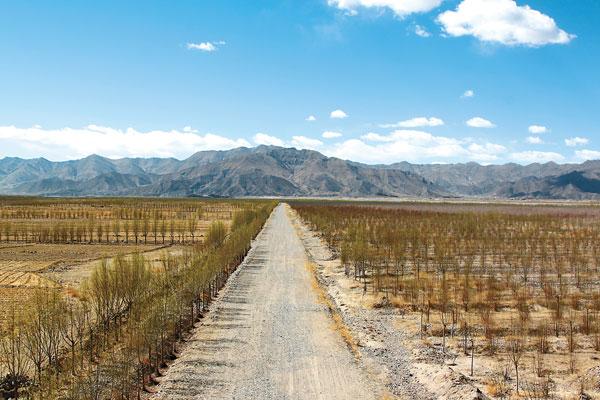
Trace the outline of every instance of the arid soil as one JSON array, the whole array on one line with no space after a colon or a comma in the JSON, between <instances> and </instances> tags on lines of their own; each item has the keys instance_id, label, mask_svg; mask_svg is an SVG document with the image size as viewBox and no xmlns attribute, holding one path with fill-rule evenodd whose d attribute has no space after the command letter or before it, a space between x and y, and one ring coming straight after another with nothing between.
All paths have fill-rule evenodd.
<instances>
[{"instance_id":1,"label":"arid soil","mask_svg":"<svg viewBox=\"0 0 600 400\"><path fill-rule=\"evenodd\" d=\"M276 209L259 235L246 259L221 292L204 319L185 346L180 357L171 366L162 380L156 399L370 399L385 397L385 389L361 362L342 335L328 304L322 297L321 288L315 283L304 246L292 225L288 206L280 205Z\"/></svg>"}]
</instances>

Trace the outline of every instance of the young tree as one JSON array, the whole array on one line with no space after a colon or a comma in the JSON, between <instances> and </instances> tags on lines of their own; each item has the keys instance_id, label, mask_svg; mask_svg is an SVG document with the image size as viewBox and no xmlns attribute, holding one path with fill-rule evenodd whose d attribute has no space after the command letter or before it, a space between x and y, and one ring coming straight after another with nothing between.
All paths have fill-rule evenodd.
<instances>
[{"instance_id":1,"label":"young tree","mask_svg":"<svg viewBox=\"0 0 600 400\"><path fill-rule=\"evenodd\" d=\"M125 243L129 243L130 226L128 218L123 221L123 229L125 236Z\"/></svg>"},{"instance_id":2,"label":"young tree","mask_svg":"<svg viewBox=\"0 0 600 400\"><path fill-rule=\"evenodd\" d=\"M135 243L138 244L139 237L140 233L140 222L136 212L135 213L132 227L133 233L135 239Z\"/></svg>"},{"instance_id":3,"label":"young tree","mask_svg":"<svg viewBox=\"0 0 600 400\"><path fill-rule=\"evenodd\" d=\"M160 232L162 240L162 244L164 245L165 244L165 240L167 229L166 219L162 219L160 226Z\"/></svg>"},{"instance_id":4,"label":"young tree","mask_svg":"<svg viewBox=\"0 0 600 400\"><path fill-rule=\"evenodd\" d=\"M188 223L188 230L190 234L192 242L193 244L194 242L195 233L197 229L198 221L196 220L194 214L190 215L187 221Z\"/></svg>"},{"instance_id":5,"label":"young tree","mask_svg":"<svg viewBox=\"0 0 600 400\"><path fill-rule=\"evenodd\" d=\"M97 240L99 244L100 243L102 242L102 236L104 231L103 224L100 222L99 222L96 227Z\"/></svg>"},{"instance_id":6,"label":"young tree","mask_svg":"<svg viewBox=\"0 0 600 400\"><path fill-rule=\"evenodd\" d=\"M17 315L15 308L11 307L8 311L8 324L5 331L0 339L0 370L6 372L6 376L0 379L0 393L4 392L11 398L18 399L20 395L21 390L29 385L30 381L27 375L31 365L26 355L26 339L23 329L23 323Z\"/></svg>"},{"instance_id":7,"label":"young tree","mask_svg":"<svg viewBox=\"0 0 600 400\"><path fill-rule=\"evenodd\" d=\"M116 243L118 243L120 242L120 238L121 228L120 221L119 219L115 219L113 222L112 229L113 233Z\"/></svg>"},{"instance_id":8,"label":"young tree","mask_svg":"<svg viewBox=\"0 0 600 400\"><path fill-rule=\"evenodd\" d=\"M516 379L516 387L517 395L519 392L519 368L524 349L523 339L519 334L511 336L508 340L508 352L509 358L512 364L515 369Z\"/></svg>"},{"instance_id":9,"label":"young tree","mask_svg":"<svg viewBox=\"0 0 600 400\"><path fill-rule=\"evenodd\" d=\"M147 239L150 228L149 220L147 215L144 213L142 221L142 232L144 239L144 244L147 244Z\"/></svg>"},{"instance_id":10,"label":"young tree","mask_svg":"<svg viewBox=\"0 0 600 400\"><path fill-rule=\"evenodd\" d=\"M219 247L225 240L227 234L227 230L224 223L221 221L214 221L209 227L206 235L205 242L207 246L214 248Z\"/></svg>"}]
</instances>

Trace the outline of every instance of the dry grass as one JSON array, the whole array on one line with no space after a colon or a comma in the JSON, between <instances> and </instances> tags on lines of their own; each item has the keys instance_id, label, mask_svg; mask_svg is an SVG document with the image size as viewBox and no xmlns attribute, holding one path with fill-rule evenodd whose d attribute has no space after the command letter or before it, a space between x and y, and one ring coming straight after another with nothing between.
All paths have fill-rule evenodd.
<instances>
[{"instance_id":1,"label":"dry grass","mask_svg":"<svg viewBox=\"0 0 600 400\"><path fill-rule=\"evenodd\" d=\"M319 303L320 303L326 306L331 316L333 329L338 332L356 359L360 358L360 354L356 340L347 326L333 301L319 282L317 277L316 264L308 261L305 265L311 276L311 285L317 295Z\"/></svg>"}]
</instances>

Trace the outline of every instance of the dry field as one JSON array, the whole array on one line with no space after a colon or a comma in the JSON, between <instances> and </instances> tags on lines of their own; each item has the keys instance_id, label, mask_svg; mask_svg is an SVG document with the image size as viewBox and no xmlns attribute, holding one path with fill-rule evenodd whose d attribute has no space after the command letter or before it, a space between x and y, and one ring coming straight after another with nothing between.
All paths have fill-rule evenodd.
<instances>
[{"instance_id":1,"label":"dry field","mask_svg":"<svg viewBox=\"0 0 600 400\"><path fill-rule=\"evenodd\" d=\"M318 233L328 253L319 254L321 277L346 313L346 322L355 329L364 352L373 351L375 361L394 371L394 362L410 365L410 371L401 371L395 380L415 379L435 397L456 398L476 398L469 390L458 391L457 386L479 389L491 398L578 398L582 396L600 397L600 208L592 205L422 204L414 203L400 204L313 202L291 204L312 232ZM395 343L402 343L402 349L394 349ZM394 394L403 394L398 387Z\"/></svg>"},{"instance_id":2,"label":"dry field","mask_svg":"<svg viewBox=\"0 0 600 400\"><path fill-rule=\"evenodd\" d=\"M66 292L77 287L89 276L101 259L110 259L120 254L145 253L149 260L156 262L164 251L175 255L197 242L201 242L208 227L216 219L228 225L234 212L242 206L244 202L203 200L95 199L61 199L0 197L0 310L24 309L33 289L42 288L53 288ZM9 312L1 312L0 317L0 332L6 324Z\"/></svg>"}]
</instances>

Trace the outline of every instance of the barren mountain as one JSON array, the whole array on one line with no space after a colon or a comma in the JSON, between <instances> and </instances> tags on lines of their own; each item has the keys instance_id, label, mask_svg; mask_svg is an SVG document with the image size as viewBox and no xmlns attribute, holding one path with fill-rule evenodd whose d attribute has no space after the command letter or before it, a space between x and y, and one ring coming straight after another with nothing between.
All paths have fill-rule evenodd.
<instances>
[{"instance_id":1,"label":"barren mountain","mask_svg":"<svg viewBox=\"0 0 600 400\"><path fill-rule=\"evenodd\" d=\"M324 156L316 151L270 146L261 146L254 148L239 148L227 151L209 151L199 152L184 160L153 158L127 158L114 160L94 155L79 160L56 162L40 159L3 158L0 162L0 194L66 196L126 195L131 196L302 196L393 197L473 197L580 199L600 198L600 161L590 161L580 164L537 163L524 166L518 164L492 165L484 166L476 163L419 165L405 162L374 166Z\"/></svg>"},{"instance_id":2,"label":"barren mountain","mask_svg":"<svg viewBox=\"0 0 600 400\"><path fill-rule=\"evenodd\" d=\"M54 163L44 159L25 160L13 158L0 159L0 191L5 194L68 195L130 195L159 196L403 196L436 197L446 195L445 191L418 175L400 170L379 168L327 157L315 151L290 149L270 146L260 146L252 149L242 148L226 151L200 152L183 161L171 159L126 159L112 160L94 155L80 160Z\"/></svg>"}]
</instances>

